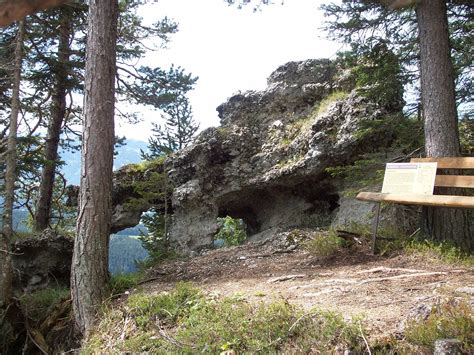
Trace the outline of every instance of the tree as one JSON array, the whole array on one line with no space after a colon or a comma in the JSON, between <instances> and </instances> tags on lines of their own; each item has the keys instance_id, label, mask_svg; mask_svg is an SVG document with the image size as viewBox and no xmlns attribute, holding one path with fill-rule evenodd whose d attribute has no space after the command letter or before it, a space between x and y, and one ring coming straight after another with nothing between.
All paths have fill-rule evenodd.
<instances>
[{"instance_id":1,"label":"tree","mask_svg":"<svg viewBox=\"0 0 474 355\"><path fill-rule=\"evenodd\" d=\"M87 53L85 80L84 115L81 174L81 182L79 196L79 211L71 274L71 290L75 323L79 332L87 336L95 321L96 313L101 303L105 299L108 279L108 248L111 222L112 200L112 179L114 138L114 117L116 58L116 46L118 5L117 0L91 0L89 10Z\"/></svg>"},{"instance_id":2,"label":"tree","mask_svg":"<svg viewBox=\"0 0 474 355\"><path fill-rule=\"evenodd\" d=\"M42 169L38 200L36 204L36 208L34 226L36 231L41 231L48 228L49 224L56 168L57 164L59 143L63 122L67 113L67 95L69 91L68 78L68 69L71 50L70 46L72 33L72 13L68 7L60 7L60 17L58 29L59 35L59 42L57 52L57 62L53 69L55 76L55 80L52 98L52 106L44 149L44 157L45 163Z\"/></svg>"},{"instance_id":3,"label":"tree","mask_svg":"<svg viewBox=\"0 0 474 355\"><path fill-rule=\"evenodd\" d=\"M462 95L458 95L458 103L472 101L472 90L466 82L472 67L472 60L465 60L473 50L469 42L469 13L472 13L472 3L461 0L450 3L448 8L444 0L396 1L377 1L345 0L339 5L329 4L322 7L333 20L326 25L333 38L340 37L357 52L366 47L372 48L382 40L387 41L405 65L405 73L408 83L420 78L421 104L425 127L425 149L427 156L456 156L460 155L455 87L455 72L459 90ZM425 233L435 240L448 240L467 250L473 250L472 233L469 218L469 212L457 209L427 208L424 213L423 224ZM402 11L398 11L385 7L389 2L396 7L410 6ZM451 32L451 38L456 47L450 46L449 28ZM449 11L451 20L447 20Z\"/></svg>"},{"instance_id":4,"label":"tree","mask_svg":"<svg viewBox=\"0 0 474 355\"><path fill-rule=\"evenodd\" d=\"M163 108L164 114L162 118L166 120L163 126L155 122L152 123L152 127L153 136L148 139L148 147L149 153L142 153L142 157L146 160L149 160L178 151L191 143L196 133L199 128L199 124L195 122L192 113L192 108L187 97L182 93L172 102Z\"/></svg>"},{"instance_id":5,"label":"tree","mask_svg":"<svg viewBox=\"0 0 474 355\"><path fill-rule=\"evenodd\" d=\"M20 93L21 71L21 64L23 55L24 21L19 22L14 54L13 77L13 83L10 120L6 156L6 165L2 229L0 233L0 307L7 305L11 296L12 278L12 270L10 250L10 243L13 233L13 224L12 222L16 173L16 161L18 116L20 108Z\"/></svg>"},{"instance_id":6,"label":"tree","mask_svg":"<svg viewBox=\"0 0 474 355\"><path fill-rule=\"evenodd\" d=\"M450 57L450 51L446 2L442 0L423 0L418 2L416 9L416 13L419 31L421 82L421 93L424 118L425 144L426 155L429 157L460 156L460 148L457 112L456 108L453 67ZM424 219L425 232L434 239L441 241L445 240L452 241L467 251L474 250L470 221L468 212L458 209L425 208Z\"/></svg>"}]
</instances>

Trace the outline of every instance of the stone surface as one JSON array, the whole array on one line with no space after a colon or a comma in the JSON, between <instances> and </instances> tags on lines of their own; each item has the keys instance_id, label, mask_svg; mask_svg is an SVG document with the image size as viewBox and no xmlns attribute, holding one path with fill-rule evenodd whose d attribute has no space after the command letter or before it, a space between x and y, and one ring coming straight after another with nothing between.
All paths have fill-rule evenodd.
<instances>
[{"instance_id":1,"label":"stone surface","mask_svg":"<svg viewBox=\"0 0 474 355\"><path fill-rule=\"evenodd\" d=\"M171 228L171 240L183 252L194 250L211 244L217 229L216 219L227 215L245 220L250 236L274 228L286 228L305 225L327 225L332 219L341 202L336 183L326 172L326 168L347 164L355 160L361 153L374 151L391 143L393 138L389 132L373 136L360 137L355 134L363 122L377 120L392 112L360 95L347 72L339 70L336 64L328 60L309 60L301 62L290 62L280 67L269 77L267 90L259 92L252 91L237 94L217 108L222 126L215 128L209 128L200 134L193 145L178 152L168 161L170 168L169 176L175 187L173 195L173 220ZM371 206L359 207L361 214L369 214ZM340 94L331 96L335 91Z\"/></svg>"},{"instance_id":2,"label":"stone surface","mask_svg":"<svg viewBox=\"0 0 474 355\"><path fill-rule=\"evenodd\" d=\"M142 198L135 187L137 182L144 182L155 172L167 172L170 185L174 187L168 211L172 213L170 233L171 243L183 254L211 246L218 227L217 217L230 216L243 219L249 235L266 236L266 231L283 230L293 227L328 227L331 222L347 224L354 220L368 223L373 205L343 198L340 194L341 183L327 174L327 168L350 164L363 154L374 152L391 144L394 139L393 133L389 130L370 135L356 134L367 121L376 121L398 112L402 98L395 96L389 108L371 101L356 89L354 78L350 70L340 68L336 62L324 59L286 63L269 76L267 90L238 93L217 108L222 126L209 128L200 134L192 145L174 154L165 162L146 169L129 167L122 168L115 174L113 231L138 224L140 213L163 203L158 196L154 201ZM396 217L399 224L411 224L403 214L387 217L383 213L382 222Z\"/></svg>"},{"instance_id":3,"label":"stone surface","mask_svg":"<svg viewBox=\"0 0 474 355\"><path fill-rule=\"evenodd\" d=\"M56 232L50 230L46 230L39 235L17 241L12 244L14 275L14 285L16 289L28 291L44 288L49 285L69 286L71 264L73 247L73 238L57 234Z\"/></svg>"}]
</instances>

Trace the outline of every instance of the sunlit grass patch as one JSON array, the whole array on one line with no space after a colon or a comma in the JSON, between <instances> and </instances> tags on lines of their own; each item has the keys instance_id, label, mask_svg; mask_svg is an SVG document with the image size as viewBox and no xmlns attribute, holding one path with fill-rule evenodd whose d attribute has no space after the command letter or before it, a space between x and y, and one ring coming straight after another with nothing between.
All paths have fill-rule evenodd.
<instances>
[{"instance_id":1,"label":"sunlit grass patch","mask_svg":"<svg viewBox=\"0 0 474 355\"><path fill-rule=\"evenodd\" d=\"M456 338L462 343L463 349L467 353L474 348L474 318L471 307L465 302L451 300L434 307L427 319L421 320L415 320L407 324L405 331L406 340L410 343L433 350L434 344L436 340L441 339Z\"/></svg>"},{"instance_id":2,"label":"sunlit grass patch","mask_svg":"<svg viewBox=\"0 0 474 355\"><path fill-rule=\"evenodd\" d=\"M229 350L239 353L271 353L279 351L288 352L306 352L316 349L323 351L332 351L337 347L343 349L362 350L364 345L361 335L362 327L359 321L347 321L338 313L316 310L305 313L299 306L291 305L285 300L277 300L270 303L261 302L251 303L244 297L227 297L223 298L209 297L188 283L180 283L172 291L154 295L139 293L132 295L121 309L112 309L104 315L94 334L87 343L85 349L91 352L112 350L117 351L147 351L155 353L218 353Z\"/></svg>"}]
</instances>

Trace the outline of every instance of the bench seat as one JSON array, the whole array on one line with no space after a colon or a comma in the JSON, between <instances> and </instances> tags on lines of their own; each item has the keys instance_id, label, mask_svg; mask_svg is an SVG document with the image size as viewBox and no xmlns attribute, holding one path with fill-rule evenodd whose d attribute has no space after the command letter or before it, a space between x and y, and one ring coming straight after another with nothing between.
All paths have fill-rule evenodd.
<instances>
[{"instance_id":1,"label":"bench seat","mask_svg":"<svg viewBox=\"0 0 474 355\"><path fill-rule=\"evenodd\" d=\"M470 208L474 208L474 196L439 195L408 194L402 194L367 192L361 192L355 197L359 200L378 202L385 202L402 204L445 207Z\"/></svg>"}]
</instances>

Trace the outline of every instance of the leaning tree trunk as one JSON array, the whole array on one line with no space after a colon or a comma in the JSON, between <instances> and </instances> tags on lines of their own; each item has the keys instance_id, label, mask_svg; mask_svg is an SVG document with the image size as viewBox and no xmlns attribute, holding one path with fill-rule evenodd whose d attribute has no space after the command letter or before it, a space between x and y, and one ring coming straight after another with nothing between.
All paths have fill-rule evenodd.
<instances>
[{"instance_id":1,"label":"leaning tree trunk","mask_svg":"<svg viewBox=\"0 0 474 355\"><path fill-rule=\"evenodd\" d=\"M419 32L421 83L422 104L425 122L425 149L428 157L452 157L460 155L460 148L455 97L453 66L450 56L450 51L446 4L444 0L420 0L416 9ZM440 241L449 240L466 250L472 250L473 246L472 238L470 233L469 212L465 210L444 208L425 208L424 215L424 225L425 233L435 240Z\"/></svg>"},{"instance_id":2,"label":"leaning tree trunk","mask_svg":"<svg viewBox=\"0 0 474 355\"><path fill-rule=\"evenodd\" d=\"M59 143L62 125L66 114L66 103L68 71L70 52L71 22L71 15L64 6L61 10L59 30L59 39L57 64L54 69L56 78L52 98L52 108L51 115L48 126L47 136L44 149L44 158L46 162L42 170L41 181L39 189L39 197L36 205L35 220L35 231L42 231L50 225L51 206L57 163Z\"/></svg>"},{"instance_id":3,"label":"leaning tree trunk","mask_svg":"<svg viewBox=\"0 0 474 355\"><path fill-rule=\"evenodd\" d=\"M20 106L20 98L19 98L21 78L21 69L23 53L22 49L25 30L24 22L20 20L19 24L14 57L13 82L11 114L7 147L4 198L2 229L0 233L0 307L6 305L11 297L12 283L12 273L11 256L9 252L11 239L13 234L13 211L16 174L16 163L17 155L16 151L17 145L17 134L18 118Z\"/></svg>"},{"instance_id":4,"label":"leaning tree trunk","mask_svg":"<svg viewBox=\"0 0 474 355\"><path fill-rule=\"evenodd\" d=\"M111 222L112 198L112 176L114 137L114 83L115 75L117 18L118 8L117 0L90 0L86 63L82 157L79 211L73 257L71 279L71 288L74 316L77 330L87 336L93 326L98 309L107 294L106 285L108 281L108 247Z\"/></svg>"}]
</instances>

